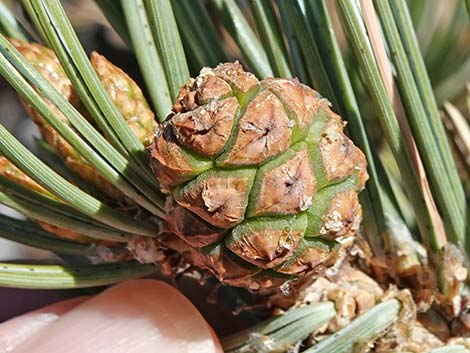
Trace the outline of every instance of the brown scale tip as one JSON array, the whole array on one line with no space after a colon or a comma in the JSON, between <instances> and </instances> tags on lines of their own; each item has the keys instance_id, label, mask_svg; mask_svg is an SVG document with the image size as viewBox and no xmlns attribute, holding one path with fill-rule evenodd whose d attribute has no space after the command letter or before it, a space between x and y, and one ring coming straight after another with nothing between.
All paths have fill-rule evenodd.
<instances>
[{"instance_id":1,"label":"brown scale tip","mask_svg":"<svg viewBox=\"0 0 470 353\"><path fill-rule=\"evenodd\" d=\"M300 82L297 78L291 79L267 78L261 82L261 85L275 94L285 105L289 110L295 114L300 129L308 129L315 114L321 106L326 106L328 102L324 99L316 92L310 88L300 83Z\"/></svg>"},{"instance_id":2,"label":"brown scale tip","mask_svg":"<svg viewBox=\"0 0 470 353\"><path fill-rule=\"evenodd\" d=\"M205 106L199 106L191 111L174 115L171 119L171 121L175 136L179 143L205 157L215 157L220 153L230 137L236 114L239 108L238 101L233 97L225 99L213 101Z\"/></svg>"},{"instance_id":3,"label":"brown scale tip","mask_svg":"<svg viewBox=\"0 0 470 353\"><path fill-rule=\"evenodd\" d=\"M364 155L343 132L343 123L340 117L327 108L331 118L328 122L326 127L321 135L319 146L327 177L329 182L346 178L356 172L360 172L359 180L359 184L363 186L368 177L365 166L366 164Z\"/></svg>"},{"instance_id":4,"label":"brown scale tip","mask_svg":"<svg viewBox=\"0 0 470 353\"><path fill-rule=\"evenodd\" d=\"M228 248L243 259L262 268L269 269L280 265L290 258L299 245L303 237L302 231L295 231L288 229L271 229L267 228L256 230L247 231L242 238L227 245Z\"/></svg>"},{"instance_id":5,"label":"brown scale tip","mask_svg":"<svg viewBox=\"0 0 470 353\"><path fill-rule=\"evenodd\" d=\"M323 274L325 270L336 263L339 253L337 247L332 247L322 244L309 244L309 246L304 246L295 259L295 260L288 263L280 268L278 272L291 275L300 275L308 273L318 275Z\"/></svg>"},{"instance_id":6,"label":"brown scale tip","mask_svg":"<svg viewBox=\"0 0 470 353\"><path fill-rule=\"evenodd\" d=\"M224 230L219 228L214 227L204 221L195 214L180 206L171 198L167 198L166 205L166 211L168 227L171 232L179 237L192 246L197 248L206 246L214 243L222 238L224 234Z\"/></svg>"},{"instance_id":7,"label":"brown scale tip","mask_svg":"<svg viewBox=\"0 0 470 353\"><path fill-rule=\"evenodd\" d=\"M248 105L245 113L241 118L239 122L239 130L233 145L218 159L219 165L230 166L239 166L259 164L285 151L290 146L292 138L292 124L280 100L272 93L268 91L263 91L252 100Z\"/></svg>"},{"instance_id":8,"label":"brown scale tip","mask_svg":"<svg viewBox=\"0 0 470 353\"><path fill-rule=\"evenodd\" d=\"M350 190L336 194L331 202L328 212L321 217L322 225L319 232L321 236L331 239L344 238L352 236L356 233L362 220L362 209L359 203L357 191L353 190Z\"/></svg>"},{"instance_id":9,"label":"brown scale tip","mask_svg":"<svg viewBox=\"0 0 470 353\"><path fill-rule=\"evenodd\" d=\"M232 227L239 223L243 220L248 200L249 193L254 174L252 171L232 172L229 171L223 174L207 175L202 179L197 179L189 183L183 188L177 190L174 196L177 203L194 213L209 223L216 227L227 229Z\"/></svg>"},{"instance_id":10,"label":"brown scale tip","mask_svg":"<svg viewBox=\"0 0 470 353\"><path fill-rule=\"evenodd\" d=\"M200 173L212 167L212 162L199 160L193 157L189 151L185 151L177 142L171 122L168 121L161 124L156 131L153 142L148 148L151 154L151 167L155 174L160 184L163 188L178 185L193 178Z\"/></svg>"},{"instance_id":11,"label":"brown scale tip","mask_svg":"<svg viewBox=\"0 0 470 353\"><path fill-rule=\"evenodd\" d=\"M251 283L251 278L258 270L253 267L243 266L240 261L235 260L230 254L222 245L219 245L208 251L194 251L190 259L196 266L208 269L221 281L228 283L235 286L246 286L247 283Z\"/></svg>"},{"instance_id":12,"label":"brown scale tip","mask_svg":"<svg viewBox=\"0 0 470 353\"><path fill-rule=\"evenodd\" d=\"M241 93L245 93L249 92L253 88L260 84L259 83L258 79L252 74L248 72L244 71L242 65L237 61L233 63L224 63L217 66L213 71L215 75L219 77L230 85L234 89ZM204 75L204 71L202 71L202 75Z\"/></svg>"},{"instance_id":13,"label":"brown scale tip","mask_svg":"<svg viewBox=\"0 0 470 353\"><path fill-rule=\"evenodd\" d=\"M276 161L267 164L258 171L257 178L251 200L251 204L248 210L249 217L273 214L295 214L307 210L312 204L316 191L316 181L313 169L310 162L305 144L301 144L299 149L295 153L292 149L292 157L282 164L276 165ZM271 170L271 164L275 165Z\"/></svg>"}]
</instances>

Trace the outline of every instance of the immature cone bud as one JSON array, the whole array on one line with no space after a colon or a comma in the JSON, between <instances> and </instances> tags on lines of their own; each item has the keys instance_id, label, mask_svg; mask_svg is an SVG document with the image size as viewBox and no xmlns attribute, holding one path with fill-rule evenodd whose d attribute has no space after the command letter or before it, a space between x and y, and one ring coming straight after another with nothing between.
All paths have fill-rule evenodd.
<instances>
[{"instance_id":1,"label":"immature cone bud","mask_svg":"<svg viewBox=\"0 0 470 353\"><path fill-rule=\"evenodd\" d=\"M115 105L139 140L146 146L150 144L157 126L154 114L150 108L139 86L123 71L114 65L101 55L95 52L91 53L91 63Z\"/></svg>"},{"instance_id":2,"label":"immature cone bud","mask_svg":"<svg viewBox=\"0 0 470 353\"><path fill-rule=\"evenodd\" d=\"M157 126L153 113L149 107L141 91L134 81L126 74L97 53L92 53L91 63L103 83L105 89L124 118L138 138L146 147L149 143ZM43 118L31 105L24 101L24 105L28 113L37 125L44 139L62 158L66 166L108 198L120 204L130 202L120 190L104 177L85 159L50 125ZM88 119L89 115L80 101L71 82L68 78L59 61L52 50L35 43L29 43L11 39L11 42L36 69L60 93L78 110ZM45 194L51 195L10 163L2 172L2 164L5 160L0 162L0 171L5 176L29 188ZM91 239L71 231L40 222L37 222L45 229L59 236L80 241L88 241ZM68 119L51 103L46 100L58 118L69 125Z\"/></svg>"},{"instance_id":3,"label":"immature cone bud","mask_svg":"<svg viewBox=\"0 0 470 353\"><path fill-rule=\"evenodd\" d=\"M44 140L59 154L68 168L78 175L84 180L89 183L112 199L117 199L122 198L122 194L105 178L100 174L50 125L42 117L31 105L23 101L26 110L38 127ZM59 61L52 50L35 43L29 43L16 40L11 40L12 43L22 54L44 77L60 93L75 107L80 110L83 110L78 97L70 81L66 75ZM48 103L50 107L61 120L70 125L68 120L52 103Z\"/></svg>"},{"instance_id":4,"label":"immature cone bud","mask_svg":"<svg viewBox=\"0 0 470 353\"><path fill-rule=\"evenodd\" d=\"M307 274L320 274L335 263L338 252L359 227L362 215L357 193L364 187L367 176L365 157L343 132L343 121L331 111L326 100L313 90L294 79L281 79L271 78L260 81L253 75L244 71L239 63L225 63L214 69L204 68L198 77L182 87L173 109L173 113L158 129L151 147L152 167L162 188L168 192L167 219L170 230L196 249L192 260L196 265L209 269L220 280L253 289L278 286L287 280L299 278Z\"/></svg>"},{"instance_id":5,"label":"immature cone bud","mask_svg":"<svg viewBox=\"0 0 470 353\"><path fill-rule=\"evenodd\" d=\"M99 54L92 53L91 62L110 97L132 130L146 147L150 142L157 125L153 113L149 107L140 89L130 77ZM126 197L92 166L64 139L52 128L32 106L24 102L27 112L38 126L43 137L48 144L52 146L63 159L67 167L108 197L114 200L122 200ZM11 39L12 43L22 54L54 87L60 93L76 108L87 118L88 113L79 100L74 88L53 51L36 43L29 43ZM50 102L51 108L61 120L70 125L68 119Z\"/></svg>"}]
</instances>

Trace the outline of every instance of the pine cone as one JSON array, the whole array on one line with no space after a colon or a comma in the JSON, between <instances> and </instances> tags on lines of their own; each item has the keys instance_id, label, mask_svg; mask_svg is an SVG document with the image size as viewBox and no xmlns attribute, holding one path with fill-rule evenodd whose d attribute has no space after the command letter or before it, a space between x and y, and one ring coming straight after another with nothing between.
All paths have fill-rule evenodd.
<instances>
[{"instance_id":1,"label":"pine cone","mask_svg":"<svg viewBox=\"0 0 470 353\"><path fill-rule=\"evenodd\" d=\"M367 180L365 155L343 134L343 121L331 111L326 100L313 90L294 79L266 79L260 82L255 76L244 71L239 63L225 63L214 69L204 68L198 77L183 87L173 108L174 112L158 129L150 149L152 156L152 167L160 184L168 194L167 219L170 230L194 248L193 262L211 271L221 280L234 285L256 288L278 286L287 280L299 278L307 274L319 274L334 264L339 250L344 247L345 240L353 236L359 227L362 215L357 195Z\"/></svg>"}]
</instances>

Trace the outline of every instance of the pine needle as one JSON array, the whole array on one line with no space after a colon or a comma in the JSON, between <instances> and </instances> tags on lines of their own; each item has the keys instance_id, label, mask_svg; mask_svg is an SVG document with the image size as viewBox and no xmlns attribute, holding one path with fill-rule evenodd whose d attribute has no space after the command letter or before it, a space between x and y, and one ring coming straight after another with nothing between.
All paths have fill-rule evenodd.
<instances>
[{"instance_id":1,"label":"pine needle","mask_svg":"<svg viewBox=\"0 0 470 353\"><path fill-rule=\"evenodd\" d=\"M161 122L165 120L167 116L171 111L172 103L169 85L165 73L162 61L157 51L155 42L150 28L150 24L145 9L144 4L142 0L121 0L121 4L135 53L145 82L158 119Z\"/></svg>"},{"instance_id":2,"label":"pine needle","mask_svg":"<svg viewBox=\"0 0 470 353\"><path fill-rule=\"evenodd\" d=\"M79 266L43 265L14 264L8 263L0 263L0 286L7 287L34 289L61 289L82 288L108 285L128 279L149 275L157 271L157 267L150 265L143 265L133 261L119 263Z\"/></svg>"},{"instance_id":3,"label":"pine needle","mask_svg":"<svg viewBox=\"0 0 470 353\"><path fill-rule=\"evenodd\" d=\"M95 198L84 192L63 178L45 164L18 141L4 126L0 124L0 151L13 163L21 170L35 181L60 199L82 212L103 223L132 234L138 234L146 236L156 236L156 227L149 223L135 220L123 213L113 210Z\"/></svg>"},{"instance_id":4,"label":"pine needle","mask_svg":"<svg viewBox=\"0 0 470 353\"><path fill-rule=\"evenodd\" d=\"M355 345L360 344L365 344L370 340L374 339L379 335L397 319L401 306L398 300L394 299L383 303L379 304L372 309L358 317L350 324L336 333L322 340L311 348L303 352L306 353L345 353L352 352Z\"/></svg>"},{"instance_id":5,"label":"pine needle","mask_svg":"<svg viewBox=\"0 0 470 353\"><path fill-rule=\"evenodd\" d=\"M144 2L148 19L152 30L153 37L157 47L157 50L162 61L172 100L176 99L182 85L186 83L190 78L187 64L181 40L172 8L170 0L145 0Z\"/></svg>"},{"instance_id":6,"label":"pine needle","mask_svg":"<svg viewBox=\"0 0 470 353\"><path fill-rule=\"evenodd\" d=\"M376 6L389 47L395 54L390 57L397 71L396 77L404 107L397 107L398 111L397 116L403 119L402 130L407 134L408 126L404 127L407 121L411 127L422 162L429 180L430 187L437 207L442 215L445 228L450 240L459 245L463 250L466 246L464 237L465 233L465 219L466 203L462 185L459 179L455 162L451 155L449 143L434 99L432 105L429 101L435 97L429 97L427 101L422 100L417 84L418 78L412 74L410 59L411 55L406 53L393 16L392 10L387 1L377 1ZM390 63L388 68L381 69L391 71ZM423 190L429 186L423 185ZM374 50L378 53L373 43ZM416 166L418 171L421 166ZM425 70L423 74L427 78ZM400 100L396 99L398 105Z\"/></svg>"},{"instance_id":7,"label":"pine needle","mask_svg":"<svg viewBox=\"0 0 470 353\"><path fill-rule=\"evenodd\" d=\"M439 252L445 240L442 236L442 223L436 225L433 216L436 210L429 207L429 198L425 196L428 191L424 190L413 164L416 160L417 151L415 147L411 152L406 151L405 146L414 146L402 134L391 100L372 53L355 5L352 0L339 0L341 14L344 18L343 24L351 41L351 45L355 52L355 56L364 75L365 80L376 109L388 143L400 168L407 192L417 214L417 220L424 239L433 251Z\"/></svg>"},{"instance_id":8,"label":"pine needle","mask_svg":"<svg viewBox=\"0 0 470 353\"><path fill-rule=\"evenodd\" d=\"M227 29L232 37L240 48L248 65L259 78L273 77L273 72L267 56L261 44L245 18L235 0L210 0L219 17L223 20L224 25Z\"/></svg>"},{"instance_id":9,"label":"pine needle","mask_svg":"<svg viewBox=\"0 0 470 353\"><path fill-rule=\"evenodd\" d=\"M93 244L87 244L75 242L67 239L61 238L42 229L37 225L32 222L16 219L0 214L0 237L6 239L29 246L41 249L52 251L61 254L84 256L88 257L98 255L96 246Z\"/></svg>"},{"instance_id":10,"label":"pine needle","mask_svg":"<svg viewBox=\"0 0 470 353\"><path fill-rule=\"evenodd\" d=\"M286 48L285 48L282 36L280 33L276 17L273 6L273 4L265 1L259 1L251 0L250 4L258 32L261 38L261 42L264 47L275 76L278 77L292 77L289 66Z\"/></svg>"}]
</instances>

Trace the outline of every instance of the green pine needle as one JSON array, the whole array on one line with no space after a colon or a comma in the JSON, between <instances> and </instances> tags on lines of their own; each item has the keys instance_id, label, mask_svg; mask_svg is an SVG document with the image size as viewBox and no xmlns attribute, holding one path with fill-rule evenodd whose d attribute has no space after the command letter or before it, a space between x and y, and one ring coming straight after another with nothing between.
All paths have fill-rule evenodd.
<instances>
[{"instance_id":1,"label":"green pine needle","mask_svg":"<svg viewBox=\"0 0 470 353\"><path fill-rule=\"evenodd\" d=\"M160 122L165 120L167 116L171 111L172 103L169 85L166 77L162 60L157 51L156 45L151 30L149 20L146 13L143 0L121 0L121 4L135 53L147 88L156 113L157 118Z\"/></svg>"},{"instance_id":2,"label":"green pine needle","mask_svg":"<svg viewBox=\"0 0 470 353\"><path fill-rule=\"evenodd\" d=\"M265 51L240 9L235 0L210 0L211 5L213 5L219 17L241 50L248 65L259 78L273 77L273 72Z\"/></svg>"},{"instance_id":3,"label":"green pine needle","mask_svg":"<svg viewBox=\"0 0 470 353\"><path fill-rule=\"evenodd\" d=\"M105 227L101 227L72 218L50 210L39 204L30 203L29 201L0 191L0 203L5 205L21 213L31 219L42 222L61 228L70 230L82 235L97 239L121 242L126 242L127 238L131 236L131 234L121 233L117 231L108 229Z\"/></svg>"},{"instance_id":4,"label":"green pine needle","mask_svg":"<svg viewBox=\"0 0 470 353\"><path fill-rule=\"evenodd\" d=\"M176 98L182 85L186 83L190 78L187 64L181 40L176 23L170 0L145 0L144 3L152 31L153 37L157 47L157 51L162 61L170 91L172 101Z\"/></svg>"},{"instance_id":5,"label":"green pine needle","mask_svg":"<svg viewBox=\"0 0 470 353\"><path fill-rule=\"evenodd\" d=\"M95 0L95 2L99 7L111 25L125 43L131 48L133 46L124 16L122 7L119 1L113 0Z\"/></svg>"},{"instance_id":6,"label":"green pine needle","mask_svg":"<svg viewBox=\"0 0 470 353\"><path fill-rule=\"evenodd\" d=\"M0 1L0 33L3 33L9 37L25 41L27 41L30 37L24 28L17 20L8 7L3 1Z\"/></svg>"},{"instance_id":7,"label":"green pine needle","mask_svg":"<svg viewBox=\"0 0 470 353\"><path fill-rule=\"evenodd\" d=\"M155 191L155 185L149 185L141 177L136 166L131 163L116 151L92 125L60 94L53 88L51 84L38 73L4 37L0 34L0 50L6 57L0 55L0 73L44 118L68 142L92 165L126 195L156 215L163 218L162 207L163 202L161 195ZM56 115L50 107L11 64L15 65L50 101L54 103L57 107L77 130L81 136ZM96 153L81 137L85 137L100 154ZM133 187L129 182L133 183L138 190Z\"/></svg>"},{"instance_id":8,"label":"green pine needle","mask_svg":"<svg viewBox=\"0 0 470 353\"><path fill-rule=\"evenodd\" d=\"M462 184L459 179L455 162L451 155L450 146L435 102L430 96L425 107L417 86L418 78L412 74L410 59L411 55L406 52L396 24L394 19L392 10L388 1L375 1L376 8L382 24L387 41L394 54L391 58L397 71L397 82L406 108L409 121L429 179L432 193L435 197L436 204L442 215L449 238L467 251L468 256L470 256L470 244L467 244L465 233L465 224L466 202ZM424 69L423 70L421 82L430 82ZM426 143L433 140L437 143ZM416 67L417 58L413 63Z\"/></svg>"},{"instance_id":9,"label":"green pine needle","mask_svg":"<svg viewBox=\"0 0 470 353\"><path fill-rule=\"evenodd\" d=\"M252 11L258 32L261 38L261 42L264 47L275 76L288 78L292 76L289 65L286 48L285 48L282 36L280 33L273 6L273 4L265 1L250 0Z\"/></svg>"},{"instance_id":10,"label":"green pine needle","mask_svg":"<svg viewBox=\"0 0 470 353\"><path fill-rule=\"evenodd\" d=\"M329 322L335 316L336 312L332 302L321 303L309 305L288 311L279 316L258 324L255 326L237 333L222 340L222 344L226 353L271 352L280 352L285 351L310 334Z\"/></svg>"},{"instance_id":11,"label":"green pine needle","mask_svg":"<svg viewBox=\"0 0 470 353\"><path fill-rule=\"evenodd\" d=\"M284 7L286 11L286 16L292 29L294 35L299 46L299 50L301 53L306 73L309 79L307 83L313 87L330 101L334 106L338 106L331 81L329 80L327 72L322 60L318 46L312 29L309 22L309 18L311 15L311 8L302 6L303 1L299 0L285 2Z\"/></svg>"},{"instance_id":12,"label":"green pine needle","mask_svg":"<svg viewBox=\"0 0 470 353\"><path fill-rule=\"evenodd\" d=\"M396 321L401 307L400 301L393 299L386 302L379 304L372 309L363 314L357 318L350 324L336 333L322 340L311 348L303 352L306 353L346 353L353 352L356 345L361 345L365 346L369 341L377 338L387 328Z\"/></svg>"},{"instance_id":13,"label":"green pine needle","mask_svg":"<svg viewBox=\"0 0 470 353\"><path fill-rule=\"evenodd\" d=\"M63 67L75 88L81 100L107 137L120 152L127 154L140 166L143 173L150 174L148 167L148 154L143 145L132 131L105 90L97 74L94 70L75 32L62 7L60 0L23 0L29 3L33 11L30 15L43 30L48 42L55 52Z\"/></svg>"},{"instance_id":14,"label":"green pine needle","mask_svg":"<svg viewBox=\"0 0 470 353\"><path fill-rule=\"evenodd\" d=\"M417 216L417 220L423 239L431 250L438 253L441 249L442 241L438 232L434 227L433 217L426 203L422 187L413 166L409 151L405 149L406 144L391 102L388 96L376 63L369 46L368 39L365 32L355 4L352 0L339 0L338 2L341 14L344 20L342 23L348 36L356 58L378 115L385 137L398 165L400 169L406 190Z\"/></svg>"},{"instance_id":15,"label":"green pine needle","mask_svg":"<svg viewBox=\"0 0 470 353\"><path fill-rule=\"evenodd\" d=\"M128 279L141 277L149 275L157 271L157 267L150 265L143 265L133 261L128 262L81 266L41 265L35 265L4 263L0 263L0 286L7 287L34 289L61 289L82 288L108 285Z\"/></svg>"},{"instance_id":16,"label":"green pine needle","mask_svg":"<svg viewBox=\"0 0 470 353\"><path fill-rule=\"evenodd\" d=\"M4 126L0 124L0 151L13 163L26 174L47 190L62 200L78 210L103 223L132 234L147 236L156 236L156 227L149 223L138 221L123 213L113 210L101 202L97 199L81 190L63 178L53 170L46 165L18 141Z\"/></svg>"},{"instance_id":17,"label":"green pine needle","mask_svg":"<svg viewBox=\"0 0 470 353\"><path fill-rule=\"evenodd\" d=\"M0 237L6 239L29 246L41 249L52 251L61 254L74 255L88 257L94 257L98 256L97 247L93 244L87 244L75 242L67 239L61 238L42 229L36 224L32 222L16 219L0 214Z\"/></svg>"},{"instance_id":18,"label":"green pine needle","mask_svg":"<svg viewBox=\"0 0 470 353\"><path fill-rule=\"evenodd\" d=\"M187 59L196 75L200 69L206 66L215 67L220 63L228 61L228 59L218 35L215 27L203 3L199 1L173 0L172 5L186 52Z\"/></svg>"}]
</instances>

